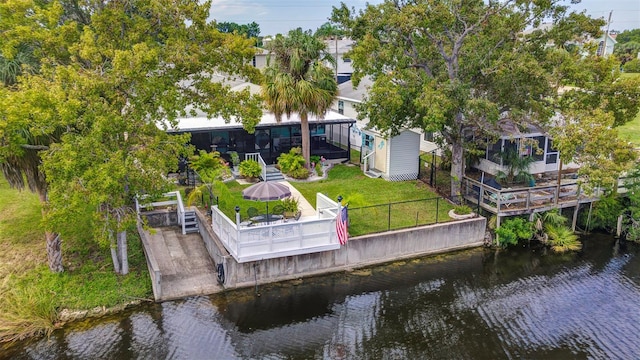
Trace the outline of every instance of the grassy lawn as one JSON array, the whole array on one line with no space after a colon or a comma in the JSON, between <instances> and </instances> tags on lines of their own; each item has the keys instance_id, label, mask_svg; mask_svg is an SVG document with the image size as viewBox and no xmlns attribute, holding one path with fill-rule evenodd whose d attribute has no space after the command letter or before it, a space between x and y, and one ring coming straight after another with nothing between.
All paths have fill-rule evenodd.
<instances>
[{"instance_id":1,"label":"grassy lawn","mask_svg":"<svg viewBox=\"0 0 640 360\"><path fill-rule=\"evenodd\" d=\"M619 127L618 126L618 130L620 138L627 140L637 146L640 146L640 113L633 120Z\"/></svg>"},{"instance_id":2,"label":"grassy lawn","mask_svg":"<svg viewBox=\"0 0 640 360\"><path fill-rule=\"evenodd\" d=\"M640 112L633 120L627 123L622 126L618 127L618 130L620 138L627 140L631 142L637 146L640 146ZM640 78L640 73L622 73L621 76L623 78Z\"/></svg>"},{"instance_id":3,"label":"grassy lawn","mask_svg":"<svg viewBox=\"0 0 640 360\"><path fill-rule=\"evenodd\" d=\"M358 166L337 165L328 173L328 179L315 182L291 182L315 208L316 193L322 193L332 199L336 199L340 194L350 208L350 234L354 236L438 222L449 221L447 213L452 207L449 203L441 199L436 201L438 195L434 193L421 181L390 182L380 178L372 179L365 176ZM388 205L388 203L406 202L401 204Z\"/></svg>"},{"instance_id":4,"label":"grassy lawn","mask_svg":"<svg viewBox=\"0 0 640 360\"><path fill-rule=\"evenodd\" d=\"M41 224L41 207L37 196L27 191L20 192L9 188L4 178L0 178L0 245L3 250L0 254L0 341L49 331L54 328L58 318L59 311L63 309L84 310L102 306L109 307L129 302L137 298L149 298L151 294L151 285L141 244L136 233L129 233L129 249L130 275L120 276L114 273L110 256L109 249L102 248L90 239L77 240L63 239L63 254L65 273L52 275L47 266L44 234Z\"/></svg>"},{"instance_id":5,"label":"grassy lawn","mask_svg":"<svg viewBox=\"0 0 640 360\"><path fill-rule=\"evenodd\" d=\"M380 178L374 179L365 176L358 166L348 165L336 165L329 172L327 179L313 182L290 182L314 208L316 204L316 193L322 193L335 200L340 194L349 205L350 227L350 234L354 236L440 222L449 221L447 213L452 207L448 202L442 199L421 181L390 182ZM241 185L236 180L215 187L214 193L218 194L219 208L231 219L235 218L235 206L239 206L242 219L247 218L246 209L253 206L260 212L266 212L266 203L242 199L242 190L251 185ZM273 201L268 203L271 209L281 201Z\"/></svg>"}]
</instances>

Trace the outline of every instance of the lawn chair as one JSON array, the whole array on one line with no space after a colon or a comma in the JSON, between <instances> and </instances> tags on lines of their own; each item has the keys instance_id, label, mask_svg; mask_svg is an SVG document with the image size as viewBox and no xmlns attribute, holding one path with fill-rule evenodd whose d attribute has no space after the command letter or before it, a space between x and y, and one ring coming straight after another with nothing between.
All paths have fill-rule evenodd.
<instances>
[{"instance_id":1,"label":"lawn chair","mask_svg":"<svg viewBox=\"0 0 640 360\"><path fill-rule=\"evenodd\" d=\"M260 215L259 211L255 208L253 207L249 207L246 212L249 219L256 217Z\"/></svg>"},{"instance_id":2,"label":"lawn chair","mask_svg":"<svg viewBox=\"0 0 640 360\"><path fill-rule=\"evenodd\" d=\"M274 206L271 213L274 215L283 215L284 213L284 208L283 206L278 204Z\"/></svg>"}]
</instances>

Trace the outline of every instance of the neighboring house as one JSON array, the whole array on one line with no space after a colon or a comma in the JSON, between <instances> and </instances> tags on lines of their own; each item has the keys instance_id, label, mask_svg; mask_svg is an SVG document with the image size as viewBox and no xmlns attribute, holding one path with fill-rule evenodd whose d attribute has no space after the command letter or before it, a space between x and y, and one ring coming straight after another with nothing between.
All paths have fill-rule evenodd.
<instances>
[{"instance_id":1,"label":"neighboring house","mask_svg":"<svg viewBox=\"0 0 640 360\"><path fill-rule=\"evenodd\" d=\"M256 53L253 58L252 61L252 65L258 69L262 69L266 67L267 65L267 61L269 52L265 49L261 48L256 48Z\"/></svg>"},{"instance_id":2,"label":"neighboring house","mask_svg":"<svg viewBox=\"0 0 640 360\"><path fill-rule=\"evenodd\" d=\"M349 39L328 39L324 41L327 46L327 50L331 56L333 56L336 60L336 64L326 64L335 71L337 66L337 75L338 83L340 84L346 81L350 80L353 70L350 58L344 56L346 52L350 51L354 42ZM252 65L258 69L262 69L266 67L270 52L263 48L257 48L257 52L252 61ZM263 39L264 44L268 44L271 40L268 38Z\"/></svg>"},{"instance_id":3,"label":"neighboring house","mask_svg":"<svg viewBox=\"0 0 640 360\"><path fill-rule=\"evenodd\" d=\"M606 34L606 38L604 34L593 41L598 45L596 53L599 56L609 56L613 54L615 45L618 42L614 39L617 35L612 36L612 34Z\"/></svg>"},{"instance_id":4,"label":"neighboring house","mask_svg":"<svg viewBox=\"0 0 640 360\"><path fill-rule=\"evenodd\" d=\"M365 172L371 176L380 176L387 180L398 181L415 179L419 176L418 161L423 136L419 130L409 129L405 130L396 136L388 138L375 129L368 128L368 119L356 121L355 125L350 127L349 135L351 146L361 152ZM340 84L338 96L331 109L350 118L357 118L357 112L356 105L362 102L372 83L371 78L363 78L358 87L354 89L351 80Z\"/></svg>"},{"instance_id":5,"label":"neighboring house","mask_svg":"<svg viewBox=\"0 0 640 360\"><path fill-rule=\"evenodd\" d=\"M334 38L332 39L325 39L324 41L327 46L328 52L334 57L336 64L330 66L336 70L338 82L340 84L350 80L353 70L351 59L344 55L353 48L354 41L350 39L344 39Z\"/></svg>"},{"instance_id":6,"label":"neighboring house","mask_svg":"<svg viewBox=\"0 0 640 360\"><path fill-rule=\"evenodd\" d=\"M495 176L500 171L507 172L507 167L504 166L501 154L511 151L517 152L521 157L528 156L532 156L535 160L530 166L528 172L533 175L548 173L556 173L559 169L559 153L553 146L552 139L539 128L532 125L521 131L513 122L506 120L501 120L499 124L502 134L496 143L488 145L484 155L474 167L487 174ZM563 164L563 171L578 168L574 162L569 164Z\"/></svg>"}]
</instances>

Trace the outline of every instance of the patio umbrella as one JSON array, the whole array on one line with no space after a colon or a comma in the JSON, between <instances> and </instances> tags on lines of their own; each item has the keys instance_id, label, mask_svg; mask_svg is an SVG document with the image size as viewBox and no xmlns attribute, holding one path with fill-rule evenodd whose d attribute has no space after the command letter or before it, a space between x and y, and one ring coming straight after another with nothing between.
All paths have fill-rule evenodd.
<instances>
[{"instance_id":1,"label":"patio umbrella","mask_svg":"<svg viewBox=\"0 0 640 360\"><path fill-rule=\"evenodd\" d=\"M286 186L276 182L263 181L250 186L242 191L243 197L245 199L259 201L266 201L267 220L268 218L268 202L285 198L291 196L291 190Z\"/></svg>"}]
</instances>

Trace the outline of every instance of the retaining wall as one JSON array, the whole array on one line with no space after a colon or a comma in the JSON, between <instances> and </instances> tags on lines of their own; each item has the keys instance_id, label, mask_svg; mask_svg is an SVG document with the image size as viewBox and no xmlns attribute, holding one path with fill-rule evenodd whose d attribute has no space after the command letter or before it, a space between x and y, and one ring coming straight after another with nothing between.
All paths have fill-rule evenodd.
<instances>
[{"instance_id":1,"label":"retaining wall","mask_svg":"<svg viewBox=\"0 0 640 360\"><path fill-rule=\"evenodd\" d=\"M197 218L200 223L200 232L210 255L216 264L223 264L225 274L224 287L229 288L247 287L265 283L281 281L334 272L388 262L406 258L412 258L432 254L479 246L483 245L486 223L486 219L482 217L369 235L351 238L346 245L337 250L249 262L240 264L233 259L213 232L204 215L197 210Z\"/></svg>"}]
</instances>

